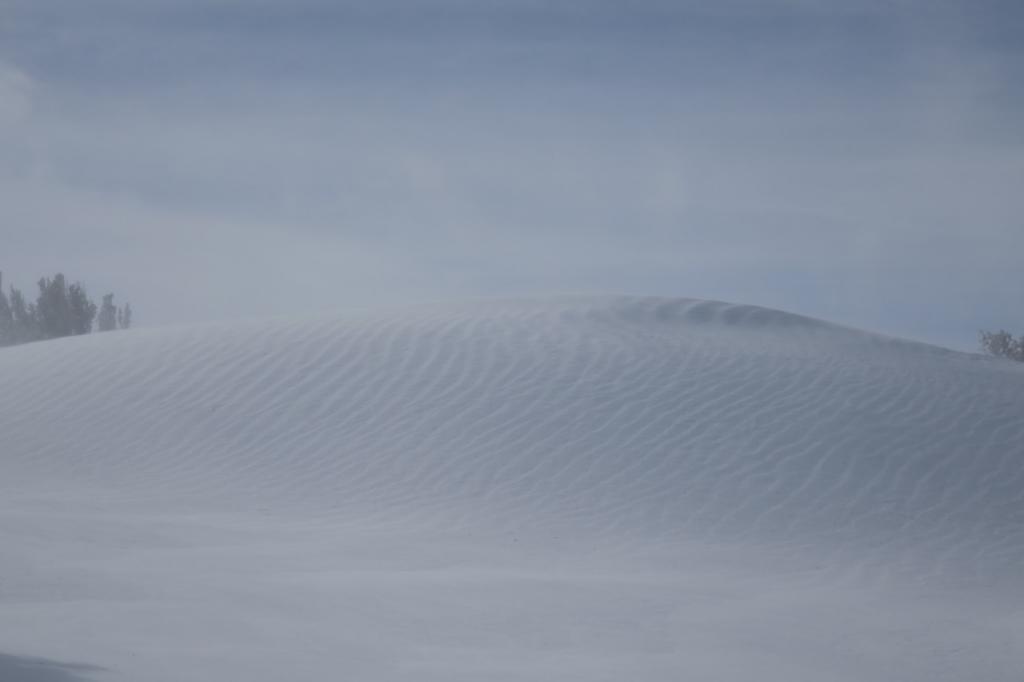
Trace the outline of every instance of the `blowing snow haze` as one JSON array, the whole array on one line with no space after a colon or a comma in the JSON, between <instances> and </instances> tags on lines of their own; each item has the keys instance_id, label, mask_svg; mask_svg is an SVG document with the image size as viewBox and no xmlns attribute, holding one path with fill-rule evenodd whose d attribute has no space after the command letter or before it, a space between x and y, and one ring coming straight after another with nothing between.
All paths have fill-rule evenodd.
<instances>
[{"instance_id":1,"label":"blowing snow haze","mask_svg":"<svg viewBox=\"0 0 1024 682\"><path fill-rule=\"evenodd\" d=\"M443 299L570 293L629 293L694 296L766 305L962 348L975 348L977 330L1018 323L1024 283L1019 274L1023 246L1022 26L1024 10L1019 2L729 0L724 2L260 1L7 0L0 11L0 265L10 281L28 282L58 270L83 279L92 291L126 291L150 325Z\"/></svg>"},{"instance_id":2,"label":"blowing snow haze","mask_svg":"<svg viewBox=\"0 0 1024 682\"><path fill-rule=\"evenodd\" d=\"M5 288L0 298L0 682L1021 682L1024 678L1024 433L1024 228L1024 2L973 0L725 0L701 2L418 0L0 0L0 271Z\"/></svg>"}]
</instances>

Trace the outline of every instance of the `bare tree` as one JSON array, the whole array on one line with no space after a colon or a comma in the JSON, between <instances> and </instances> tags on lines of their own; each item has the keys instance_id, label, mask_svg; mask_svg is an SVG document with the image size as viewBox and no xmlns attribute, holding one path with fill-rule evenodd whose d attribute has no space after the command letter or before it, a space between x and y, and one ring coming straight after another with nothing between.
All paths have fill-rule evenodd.
<instances>
[{"instance_id":1,"label":"bare tree","mask_svg":"<svg viewBox=\"0 0 1024 682\"><path fill-rule=\"evenodd\" d=\"M983 350L990 355L1006 358L1018 361L1024 361L1024 335L1018 338L1003 330L995 332L981 331L980 336L980 342Z\"/></svg>"}]
</instances>

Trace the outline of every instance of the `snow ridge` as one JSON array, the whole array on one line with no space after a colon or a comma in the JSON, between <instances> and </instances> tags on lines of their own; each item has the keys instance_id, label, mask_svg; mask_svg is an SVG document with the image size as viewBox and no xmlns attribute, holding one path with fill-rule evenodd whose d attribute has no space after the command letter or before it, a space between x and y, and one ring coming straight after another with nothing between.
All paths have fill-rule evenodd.
<instances>
[{"instance_id":1,"label":"snow ridge","mask_svg":"<svg viewBox=\"0 0 1024 682\"><path fill-rule=\"evenodd\" d=\"M0 676L32 660L83 663L81 680L532 680L1015 680L1024 679L1020 568L1024 563L1024 367L854 330L784 312L718 302L651 298L574 298L439 306L311 319L261 321L99 334L0 350Z\"/></svg>"},{"instance_id":2,"label":"snow ridge","mask_svg":"<svg viewBox=\"0 0 1024 682\"><path fill-rule=\"evenodd\" d=\"M654 299L581 299L549 303L476 304L327 320L250 323L100 336L18 348L0 354L0 370L6 389L0 399L8 481L37 477L94 481L115 497L166 496L200 505L261 506L446 517L447 523L484 518L511 525L556 526L635 539L697 533L712 537L845 546L859 543L925 552L938 571L948 562L999 572L1024 563L1024 376L1014 366L859 332L779 311L716 302Z\"/></svg>"}]
</instances>

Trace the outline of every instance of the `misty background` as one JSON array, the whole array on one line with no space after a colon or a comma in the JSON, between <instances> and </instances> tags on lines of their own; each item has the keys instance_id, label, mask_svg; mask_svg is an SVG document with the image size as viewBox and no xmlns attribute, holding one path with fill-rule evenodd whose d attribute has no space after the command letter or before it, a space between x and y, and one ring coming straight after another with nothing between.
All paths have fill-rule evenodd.
<instances>
[{"instance_id":1,"label":"misty background","mask_svg":"<svg viewBox=\"0 0 1024 682\"><path fill-rule=\"evenodd\" d=\"M0 6L0 265L6 280L31 291L38 276L59 271L85 282L93 297L112 290L132 302L143 326L459 298L605 292L698 297L764 305L965 349L975 349L978 328L1023 329L1024 45L1024 3L932 0L661 2L441 0L282 0L179 2L168 0L6 0Z\"/></svg>"}]
</instances>

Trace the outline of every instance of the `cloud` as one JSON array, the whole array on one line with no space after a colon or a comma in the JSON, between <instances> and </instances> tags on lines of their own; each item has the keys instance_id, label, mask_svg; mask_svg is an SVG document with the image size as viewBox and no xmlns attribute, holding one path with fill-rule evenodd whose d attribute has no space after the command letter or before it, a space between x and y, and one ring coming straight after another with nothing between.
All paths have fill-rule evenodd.
<instances>
[{"instance_id":1,"label":"cloud","mask_svg":"<svg viewBox=\"0 0 1024 682\"><path fill-rule=\"evenodd\" d=\"M704 296L771 305L877 328L969 339L977 326L1004 323L1024 285L1008 276L1021 249L1022 90L1013 77L1020 57L994 33L995 18L951 1L915 19L920 2L877 2L837 11L834 3L781 0L769 3L466 3L386 4L312 2L310 16L283 2L147 3L14 3L0 32L0 57L20 68L0 68L0 244L24 282L57 267L139 300L140 319L161 322L430 298L602 291Z\"/></svg>"},{"instance_id":2,"label":"cloud","mask_svg":"<svg viewBox=\"0 0 1024 682\"><path fill-rule=\"evenodd\" d=\"M25 122L31 116L33 100L33 83L27 74L11 65L0 61L0 131L6 131Z\"/></svg>"}]
</instances>

